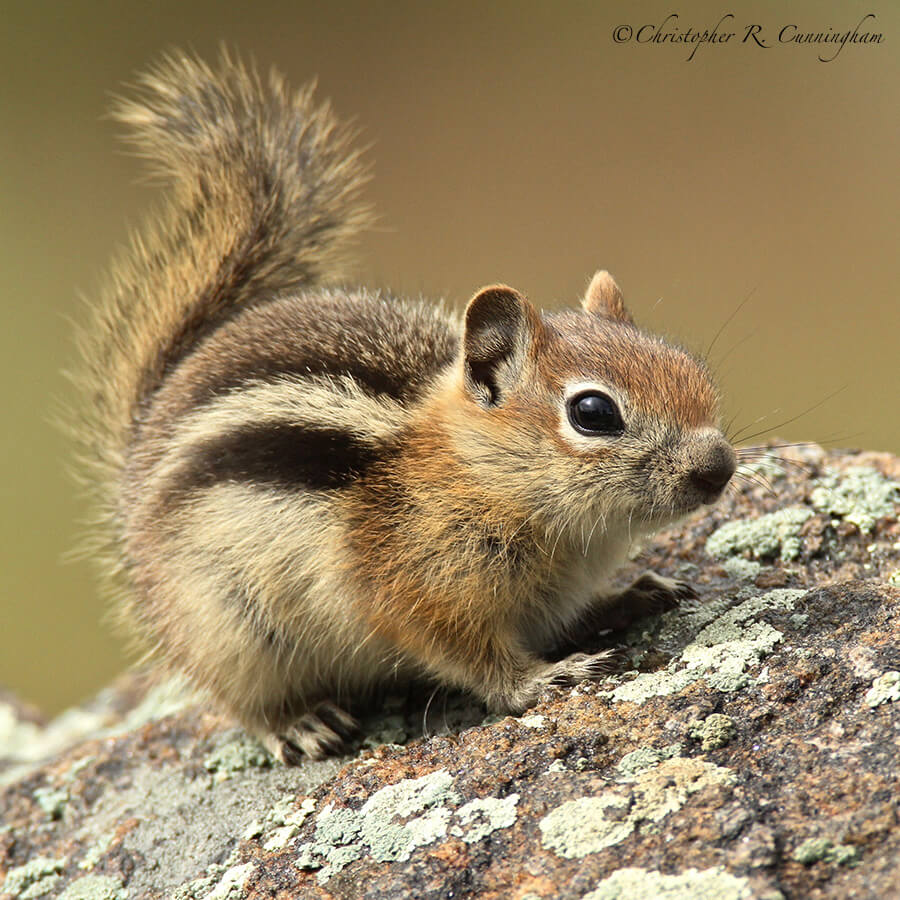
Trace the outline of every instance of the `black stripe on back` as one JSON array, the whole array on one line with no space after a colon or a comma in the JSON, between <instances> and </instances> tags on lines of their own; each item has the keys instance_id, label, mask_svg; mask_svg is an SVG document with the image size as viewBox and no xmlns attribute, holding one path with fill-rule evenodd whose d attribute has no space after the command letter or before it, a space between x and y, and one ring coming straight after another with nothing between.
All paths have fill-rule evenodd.
<instances>
[{"instance_id":1,"label":"black stripe on back","mask_svg":"<svg viewBox=\"0 0 900 900\"><path fill-rule=\"evenodd\" d=\"M414 382L408 373L389 373L383 365L373 364L369 365L357 360L334 360L327 358L299 355L295 358L267 355L267 348L254 348L254 355L235 363L218 377L195 385L191 399L193 405L199 406L252 381L271 381L279 377L298 377L309 378L318 376L349 377L366 393L372 396L384 396L405 401L421 392L422 385Z\"/></svg>"},{"instance_id":2,"label":"black stripe on back","mask_svg":"<svg viewBox=\"0 0 900 900\"><path fill-rule=\"evenodd\" d=\"M184 381L177 386L177 415L185 413L253 380L269 381L280 376L348 376L366 393L407 402L416 399L442 369L455 359L457 337L434 309L388 297L329 293L280 297L245 309L232 322L219 330L186 361L182 373ZM166 415L174 414L170 406Z\"/></svg>"},{"instance_id":3,"label":"black stripe on back","mask_svg":"<svg viewBox=\"0 0 900 900\"><path fill-rule=\"evenodd\" d=\"M187 469L177 475L178 491L187 491L224 482L238 482L270 485L287 488L328 489L339 488L363 474L375 463L386 458L390 451L388 447L376 448L357 440L347 431L286 423L270 423L243 428L202 444L190 459Z\"/></svg>"}]
</instances>

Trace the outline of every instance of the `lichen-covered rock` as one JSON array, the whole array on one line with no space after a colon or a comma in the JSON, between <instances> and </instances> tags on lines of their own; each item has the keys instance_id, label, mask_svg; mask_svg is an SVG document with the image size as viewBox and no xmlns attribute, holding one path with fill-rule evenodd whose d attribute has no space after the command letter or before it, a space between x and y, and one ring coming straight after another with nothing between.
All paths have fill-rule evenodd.
<instances>
[{"instance_id":1,"label":"lichen-covered rock","mask_svg":"<svg viewBox=\"0 0 900 900\"><path fill-rule=\"evenodd\" d=\"M635 670L603 682L552 692L523 717L496 719L462 697L417 692L386 698L369 720L356 754L288 769L275 764L258 744L179 685L130 676L87 705L49 723L0 694L0 897L9 898L232 900L261 897L359 898L557 898L587 900L896 897L900 876L900 639L900 527L897 520L900 459L880 454L829 454L812 447L790 452L802 469L769 458L758 465L774 492L747 481L714 508L651 542L623 580L645 567L692 582L702 599L609 638L625 645Z\"/></svg>"},{"instance_id":2,"label":"lichen-covered rock","mask_svg":"<svg viewBox=\"0 0 900 900\"><path fill-rule=\"evenodd\" d=\"M736 726L734 721L731 717L718 713L713 713L691 730L691 736L700 741L702 751L719 749L727 745L736 733Z\"/></svg>"}]
</instances>

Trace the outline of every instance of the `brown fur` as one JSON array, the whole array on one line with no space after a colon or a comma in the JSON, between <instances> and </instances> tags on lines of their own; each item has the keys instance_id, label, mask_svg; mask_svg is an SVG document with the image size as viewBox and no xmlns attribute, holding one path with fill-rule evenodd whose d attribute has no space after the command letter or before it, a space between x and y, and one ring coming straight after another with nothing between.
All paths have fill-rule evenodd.
<instances>
[{"instance_id":1,"label":"brown fur","mask_svg":"<svg viewBox=\"0 0 900 900\"><path fill-rule=\"evenodd\" d=\"M142 146L174 183L173 198L160 219L120 262L86 337L85 384L95 408L83 432L101 472L101 513L133 621L148 644L254 730L286 761L339 749L353 722L338 708L383 679L415 673L470 690L498 710L521 711L549 685L598 677L615 663L608 653L574 653L554 662L549 651L599 627L617 602L604 585L635 539L714 498L730 475L733 454L716 427L716 394L703 363L635 326L611 275L597 273L580 311L542 317L522 294L498 284L473 296L462 323L433 305L333 286L335 259L367 214L354 200L362 177L359 162L326 108L313 108L308 90L293 96L274 75L266 89L255 74L225 56L218 70L176 55L143 80L143 97L119 106ZM623 595L617 621L654 608L687 589L649 576ZM583 392L600 393L615 411L609 431L576 429L571 412Z\"/></svg>"},{"instance_id":2,"label":"brown fur","mask_svg":"<svg viewBox=\"0 0 900 900\"><path fill-rule=\"evenodd\" d=\"M634 323L625 306L622 292L610 273L604 270L598 270L593 276L582 302L584 311L628 324Z\"/></svg>"}]
</instances>

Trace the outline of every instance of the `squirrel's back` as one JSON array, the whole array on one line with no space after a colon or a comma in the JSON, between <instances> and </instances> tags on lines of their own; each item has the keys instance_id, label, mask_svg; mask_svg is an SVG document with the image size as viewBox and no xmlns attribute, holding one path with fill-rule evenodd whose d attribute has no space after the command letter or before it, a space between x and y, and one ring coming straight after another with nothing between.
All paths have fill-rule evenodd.
<instances>
[{"instance_id":1,"label":"squirrel's back","mask_svg":"<svg viewBox=\"0 0 900 900\"><path fill-rule=\"evenodd\" d=\"M359 473L363 463L405 426L406 412L455 358L458 342L452 318L435 305L418 303L378 292L329 286L276 296L245 306L196 344L146 401L139 421L135 425L121 477L128 520L134 522L145 507L151 519L170 513L197 490L223 480L289 485L296 489L320 490L337 487Z\"/></svg>"}]
</instances>

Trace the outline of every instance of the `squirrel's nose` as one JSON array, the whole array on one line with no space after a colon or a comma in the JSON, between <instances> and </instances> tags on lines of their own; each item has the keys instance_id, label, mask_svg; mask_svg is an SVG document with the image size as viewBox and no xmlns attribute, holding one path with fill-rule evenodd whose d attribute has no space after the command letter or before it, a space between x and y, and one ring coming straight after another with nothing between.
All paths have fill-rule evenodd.
<instances>
[{"instance_id":1,"label":"squirrel's nose","mask_svg":"<svg viewBox=\"0 0 900 900\"><path fill-rule=\"evenodd\" d=\"M719 495L733 475L736 468L736 461L734 452L727 443L722 442L714 446L699 465L690 472L690 479L694 486L705 496L712 500Z\"/></svg>"}]
</instances>

